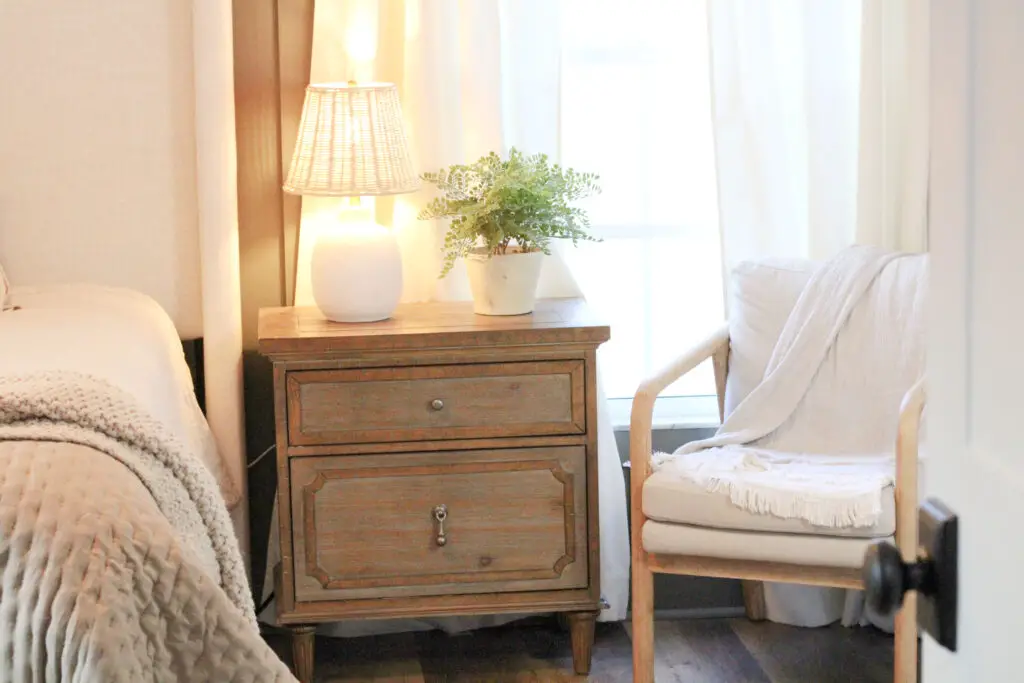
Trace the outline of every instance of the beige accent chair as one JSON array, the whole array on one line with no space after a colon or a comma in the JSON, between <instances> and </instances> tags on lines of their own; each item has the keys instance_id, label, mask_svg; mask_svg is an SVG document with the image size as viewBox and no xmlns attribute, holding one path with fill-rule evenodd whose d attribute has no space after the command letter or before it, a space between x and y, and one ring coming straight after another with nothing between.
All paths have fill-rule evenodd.
<instances>
[{"instance_id":1,"label":"beige accent chair","mask_svg":"<svg viewBox=\"0 0 1024 683\"><path fill-rule=\"evenodd\" d=\"M728 387L735 392L736 384L749 383L754 374L737 362L737 377L730 377L732 361L749 349L734 349L728 324L641 384L634 398L631 419L631 508L633 683L654 683L654 616L653 573L664 573L741 579L747 615L754 620L764 619L763 581L862 589L861 569L866 549L877 540L895 540L906 562L915 559L917 546L917 471L918 431L925 400L923 381L905 395L899 417L895 490L880 521L873 529L829 530L827 534L799 520L787 520L753 514L733 506L724 494L711 494L696 486L651 472L652 425L654 402L662 390L710 358L714 367L720 417L726 415ZM917 679L916 597L909 593L896 620L895 683L914 683ZM792 301L807 275L783 270L780 275ZM768 332L777 335L782 322Z\"/></svg>"}]
</instances>

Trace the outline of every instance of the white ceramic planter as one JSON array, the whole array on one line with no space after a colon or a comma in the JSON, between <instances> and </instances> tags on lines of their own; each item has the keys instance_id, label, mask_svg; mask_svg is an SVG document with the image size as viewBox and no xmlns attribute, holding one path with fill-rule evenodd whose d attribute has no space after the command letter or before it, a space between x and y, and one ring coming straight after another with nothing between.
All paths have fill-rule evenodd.
<instances>
[{"instance_id":1,"label":"white ceramic planter","mask_svg":"<svg viewBox=\"0 0 1024 683\"><path fill-rule=\"evenodd\" d=\"M519 252L502 255L489 256L485 253L475 252L466 257L467 270L474 303L474 313L486 315L520 315L532 312L535 304L537 287L545 253L537 251L524 253Z\"/></svg>"}]
</instances>

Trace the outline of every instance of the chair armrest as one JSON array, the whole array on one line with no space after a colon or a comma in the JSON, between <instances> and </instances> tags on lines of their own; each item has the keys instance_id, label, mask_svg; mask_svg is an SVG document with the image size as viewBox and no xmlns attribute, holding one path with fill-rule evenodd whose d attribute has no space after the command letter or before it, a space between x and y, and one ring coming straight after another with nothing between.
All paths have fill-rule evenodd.
<instances>
[{"instance_id":1,"label":"chair armrest","mask_svg":"<svg viewBox=\"0 0 1024 683\"><path fill-rule=\"evenodd\" d=\"M924 378L921 378L905 395L902 401L899 418L896 446L896 472L895 495L896 519L896 543L905 561L912 561L916 559L918 547L918 471L919 437L921 415L926 403L927 397Z\"/></svg>"},{"instance_id":2,"label":"chair armrest","mask_svg":"<svg viewBox=\"0 0 1024 683\"><path fill-rule=\"evenodd\" d=\"M724 324L704 340L680 356L658 372L641 383L633 399L630 426L630 441L631 481L632 485L642 484L650 473L651 443L651 434L654 404L657 397L665 388L712 356L725 345L729 343L728 326Z\"/></svg>"}]
</instances>

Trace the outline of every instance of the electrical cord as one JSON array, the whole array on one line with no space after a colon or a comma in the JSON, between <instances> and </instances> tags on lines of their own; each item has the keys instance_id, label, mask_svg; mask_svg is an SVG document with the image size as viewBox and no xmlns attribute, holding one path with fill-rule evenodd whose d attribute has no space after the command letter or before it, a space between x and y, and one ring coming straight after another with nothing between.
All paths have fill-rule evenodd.
<instances>
[{"instance_id":1,"label":"electrical cord","mask_svg":"<svg viewBox=\"0 0 1024 683\"><path fill-rule=\"evenodd\" d=\"M260 461L272 451L276 449L276 445L272 444L256 458L252 462L247 465L247 469L251 469L257 465Z\"/></svg>"},{"instance_id":2,"label":"electrical cord","mask_svg":"<svg viewBox=\"0 0 1024 683\"><path fill-rule=\"evenodd\" d=\"M262 613L269 605L274 599L275 593L272 591L269 595L259 606L256 610L256 616L259 617Z\"/></svg>"}]
</instances>

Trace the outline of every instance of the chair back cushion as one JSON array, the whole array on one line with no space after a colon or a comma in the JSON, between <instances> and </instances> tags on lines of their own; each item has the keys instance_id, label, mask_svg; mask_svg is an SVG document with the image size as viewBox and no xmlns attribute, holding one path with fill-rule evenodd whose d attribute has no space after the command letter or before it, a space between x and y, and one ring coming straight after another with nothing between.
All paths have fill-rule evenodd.
<instances>
[{"instance_id":1,"label":"chair back cushion","mask_svg":"<svg viewBox=\"0 0 1024 683\"><path fill-rule=\"evenodd\" d=\"M797 299L819 263L803 259L767 259L742 262L735 266L730 277L728 320L730 335L730 352L725 401L725 411L727 415L760 383L780 334Z\"/></svg>"},{"instance_id":2,"label":"chair back cushion","mask_svg":"<svg viewBox=\"0 0 1024 683\"><path fill-rule=\"evenodd\" d=\"M877 453L893 443L901 398L924 371L925 321L928 255L915 255L897 259L885 267L849 316L798 407L788 421L756 444L761 447L812 453ZM738 264L731 277L729 317L731 344L726 397L727 415L760 383L780 335L797 300L819 264L807 260L763 261Z\"/></svg>"}]
</instances>

